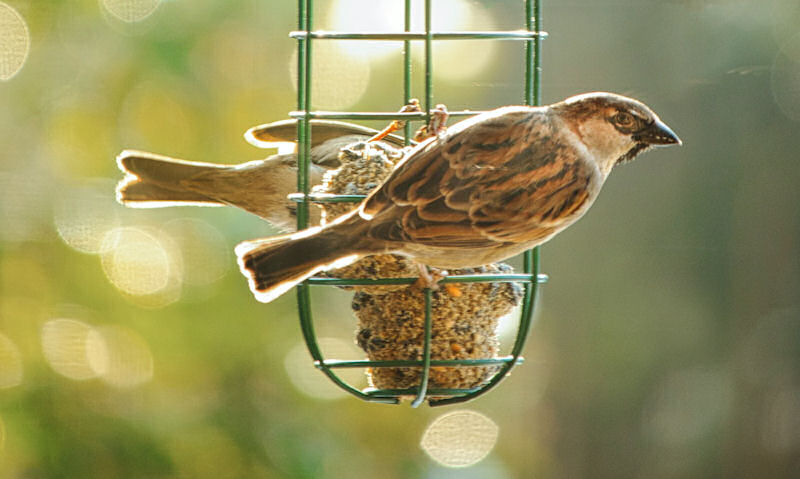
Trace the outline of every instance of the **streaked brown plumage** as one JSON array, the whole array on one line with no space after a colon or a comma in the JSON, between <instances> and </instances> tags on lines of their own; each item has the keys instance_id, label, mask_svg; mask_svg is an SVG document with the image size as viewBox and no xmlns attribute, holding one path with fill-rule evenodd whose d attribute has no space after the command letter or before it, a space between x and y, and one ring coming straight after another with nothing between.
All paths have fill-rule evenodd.
<instances>
[{"instance_id":1,"label":"streaked brown plumage","mask_svg":"<svg viewBox=\"0 0 800 479\"><path fill-rule=\"evenodd\" d=\"M647 106L633 99L609 93L589 93L544 107L509 106L482 114L452 126L442 136L429 139L411 150L382 185L363 201L359 208L322 228L314 228L291 235L242 243L236 249L242 271L249 279L251 288L259 301L267 302L318 271L343 265L370 254L391 253L406 255L421 263L442 268L472 267L500 261L544 242L579 219L593 203L613 166L630 160L650 146L680 144L680 140Z\"/></svg>"},{"instance_id":2,"label":"streaked brown plumage","mask_svg":"<svg viewBox=\"0 0 800 479\"><path fill-rule=\"evenodd\" d=\"M189 205L212 206L234 206L254 214L286 230L294 230L296 204L287 200L286 196L297 189L296 153L273 155L267 158L236 165L226 165L186 161L155 154L126 149L117 158L119 168L128 175L117 185L117 200L126 206L142 208ZM344 122L312 120L311 164L309 170L310 184L318 184L328 169L337 167L339 150L352 142L365 140L375 134L376 130ZM253 127L244 134L248 142L260 147L273 147L276 143L295 142L296 120L286 120ZM391 135L382 140L398 146L403 145L400 137ZM311 222L319 223L319 209L311 208Z\"/></svg>"}]
</instances>

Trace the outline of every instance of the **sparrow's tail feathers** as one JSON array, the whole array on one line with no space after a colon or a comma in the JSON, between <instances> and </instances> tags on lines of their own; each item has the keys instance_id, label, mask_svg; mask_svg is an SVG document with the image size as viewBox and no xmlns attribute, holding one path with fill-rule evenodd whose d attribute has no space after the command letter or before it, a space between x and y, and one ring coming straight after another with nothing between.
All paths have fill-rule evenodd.
<instances>
[{"instance_id":1,"label":"sparrow's tail feathers","mask_svg":"<svg viewBox=\"0 0 800 479\"><path fill-rule=\"evenodd\" d=\"M137 208L149 208L192 205L207 206L222 206L224 205L199 193L184 190L172 189L144 181L134 177L128 176L119 183L116 190L118 202L127 206Z\"/></svg>"},{"instance_id":2,"label":"sparrow's tail feathers","mask_svg":"<svg viewBox=\"0 0 800 479\"><path fill-rule=\"evenodd\" d=\"M342 267L352 263L371 252L360 249L348 249L349 240L334 228L326 228L314 227L295 234L241 243L235 249L241 271L248 278L250 287L257 300L267 303L281 295L299 283L320 271Z\"/></svg>"},{"instance_id":3,"label":"sparrow's tail feathers","mask_svg":"<svg viewBox=\"0 0 800 479\"><path fill-rule=\"evenodd\" d=\"M208 206L217 205L215 200L200 193L189 190L181 186L181 181L205 172L226 167L207 163L191 162L145 152L126 150L118 155L117 162L120 170L126 173L126 177L117 184L117 198L120 203L133 207L159 207L191 204Z\"/></svg>"}]
</instances>

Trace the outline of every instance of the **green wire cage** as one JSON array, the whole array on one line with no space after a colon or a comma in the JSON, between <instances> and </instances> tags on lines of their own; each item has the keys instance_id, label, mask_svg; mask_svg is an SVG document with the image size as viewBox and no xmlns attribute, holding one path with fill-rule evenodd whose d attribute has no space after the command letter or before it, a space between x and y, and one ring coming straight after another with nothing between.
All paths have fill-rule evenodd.
<instances>
[{"instance_id":1,"label":"green wire cage","mask_svg":"<svg viewBox=\"0 0 800 479\"><path fill-rule=\"evenodd\" d=\"M487 41L512 40L525 42L524 104L537 106L540 102L541 42L547 35L541 31L541 0L524 0L524 29L513 31L482 31L460 32L433 31L431 27L432 0L424 0L424 32L411 32L411 0L405 0L404 31L395 33L343 32L317 31L313 30L314 0L298 0L298 30L289 34L298 42L297 110L289 114L297 120L298 168L298 193L290 196L297 204L297 230L308 227L310 203L328 202L359 202L365 197L358 195L319 196L310 194L309 169L312 119L369 120L406 120L405 131L406 145L411 135L409 120L429 120L433 106L432 47L434 41L483 40ZM313 277L297 286L298 312L304 340L316 366L338 386L347 392L366 401L395 404L405 397L414 397L410 405L417 408L426 398L431 406L459 403L475 398L496 386L522 358L521 353L530 329L539 284L546 282L547 276L539 272L539 249L535 248L523 253L523 274L450 275L439 283L517 282L524 285L520 322L510 355L494 358L474 359L435 360L431 359L432 293L430 289L423 289L425 308L422 359L381 361L324 359L316 338L310 304L312 286L364 286L410 284L418 278L349 279ZM424 111L417 113L312 111L311 87L313 42L326 40L396 41L404 43L404 89L402 103L407 105L412 97L411 86L412 76L411 41L424 42ZM372 389L363 391L346 383L334 371L341 368L417 368L421 371L419 385L410 389ZM480 386L468 389L437 389L428 387L431 367L458 367L462 366L498 366L498 370ZM454 111L449 116L458 117L474 115L478 111Z\"/></svg>"}]
</instances>

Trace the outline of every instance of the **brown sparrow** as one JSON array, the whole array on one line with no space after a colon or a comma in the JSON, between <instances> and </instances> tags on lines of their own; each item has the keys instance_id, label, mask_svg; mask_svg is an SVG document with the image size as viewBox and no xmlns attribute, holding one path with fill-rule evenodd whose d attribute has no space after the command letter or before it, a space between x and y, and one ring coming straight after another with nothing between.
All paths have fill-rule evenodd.
<instances>
[{"instance_id":1,"label":"brown sparrow","mask_svg":"<svg viewBox=\"0 0 800 479\"><path fill-rule=\"evenodd\" d=\"M120 203L130 207L143 208L188 205L213 206L234 206L254 214L286 230L295 230L296 204L285 197L297 189L296 154L277 154L264 159L236 165L226 165L186 161L155 154L126 149L116 157L119 168L128 175L117 185L117 198ZM311 153L309 180L311 185L318 184L327 170L338 166L338 156L340 149L351 143L365 140L375 135L376 130L344 122L312 120ZM278 143L295 142L296 120L286 120L253 127L245 133L245 139L256 146L268 148ZM403 142L400 136L389 135L381 140L401 148ZM319 224L319 210L312 207L310 222Z\"/></svg>"},{"instance_id":2,"label":"brown sparrow","mask_svg":"<svg viewBox=\"0 0 800 479\"><path fill-rule=\"evenodd\" d=\"M327 225L287 235L241 243L236 250L242 272L248 277L251 289L258 300L267 303L318 271L345 265L370 254L391 253L409 256L417 262L440 268L467 268L500 261L543 243L579 219L593 203L613 166L630 161L652 146L682 144L678 137L643 103L614 93L582 94L551 105L538 107L508 106L472 117L421 143L409 151L386 180L363 201L358 208Z\"/></svg>"}]
</instances>

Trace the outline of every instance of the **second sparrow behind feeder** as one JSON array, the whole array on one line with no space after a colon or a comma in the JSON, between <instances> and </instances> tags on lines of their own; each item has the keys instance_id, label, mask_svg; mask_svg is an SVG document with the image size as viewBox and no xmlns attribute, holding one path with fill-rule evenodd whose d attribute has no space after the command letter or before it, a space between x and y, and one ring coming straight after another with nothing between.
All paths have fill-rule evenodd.
<instances>
[{"instance_id":1,"label":"second sparrow behind feeder","mask_svg":"<svg viewBox=\"0 0 800 479\"><path fill-rule=\"evenodd\" d=\"M127 175L117 186L117 200L128 207L145 208L176 206L235 206L256 215L285 230L296 230L296 204L286 197L297 190L297 153L271 155L267 158L234 165L229 165L187 161L135 150L125 150L117 156L118 167ZM338 166L338 155L341 148L358 141L364 141L375 135L376 130L344 122L312 120L312 137L309 177L310 184L319 184L325 172ZM278 143L294 142L296 133L296 120L286 120L253 127L245 133L245 139L256 146L268 148ZM402 138L390 134L382 140L400 148L403 144ZM310 224L319 224L319 208L310 208Z\"/></svg>"}]
</instances>

